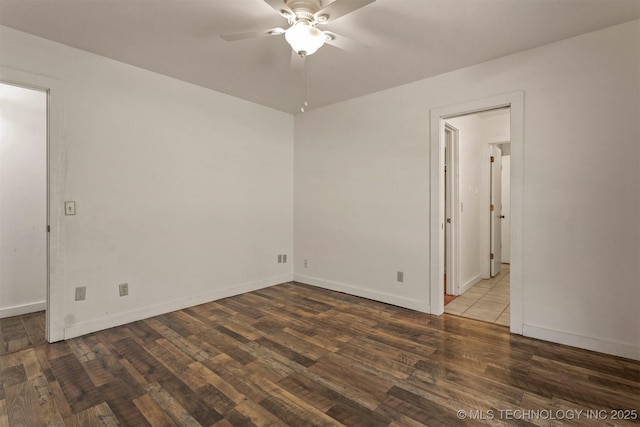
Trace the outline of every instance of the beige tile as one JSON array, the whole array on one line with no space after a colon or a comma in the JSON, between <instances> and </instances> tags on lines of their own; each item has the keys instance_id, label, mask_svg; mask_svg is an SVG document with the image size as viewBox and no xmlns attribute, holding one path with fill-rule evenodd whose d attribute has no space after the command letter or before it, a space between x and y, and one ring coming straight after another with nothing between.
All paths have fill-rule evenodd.
<instances>
[{"instance_id":1,"label":"beige tile","mask_svg":"<svg viewBox=\"0 0 640 427\"><path fill-rule=\"evenodd\" d=\"M508 313L502 313L495 322L496 323L501 325L508 326L510 325L510 314Z\"/></svg>"},{"instance_id":2,"label":"beige tile","mask_svg":"<svg viewBox=\"0 0 640 427\"><path fill-rule=\"evenodd\" d=\"M500 303L504 305L511 303L510 302L510 297L507 295L485 294L487 295L485 295L479 299L479 301L483 301L496 303Z\"/></svg>"},{"instance_id":3,"label":"beige tile","mask_svg":"<svg viewBox=\"0 0 640 427\"><path fill-rule=\"evenodd\" d=\"M489 289L496 285L495 284L490 282L481 281L474 285L474 288L485 289Z\"/></svg>"},{"instance_id":4,"label":"beige tile","mask_svg":"<svg viewBox=\"0 0 640 427\"><path fill-rule=\"evenodd\" d=\"M510 299L509 295L499 294L488 294L480 298L488 301L505 303L509 303Z\"/></svg>"},{"instance_id":5,"label":"beige tile","mask_svg":"<svg viewBox=\"0 0 640 427\"><path fill-rule=\"evenodd\" d=\"M464 316L469 318L491 322L495 322L501 314L501 311L494 311L480 308L470 307L464 314Z\"/></svg>"},{"instance_id":6,"label":"beige tile","mask_svg":"<svg viewBox=\"0 0 640 427\"><path fill-rule=\"evenodd\" d=\"M484 295L488 292L488 289L478 288L474 288L476 287L470 289L463 294L463 296L474 296L479 298L480 297Z\"/></svg>"},{"instance_id":7,"label":"beige tile","mask_svg":"<svg viewBox=\"0 0 640 427\"><path fill-rule=\"evenodd\" d=\"M462 303L456 298L457 299L453 301L445 306L445 313L460 315L462 315L470 306L466 304Z\"/></svg>"},{"instance_id":8,"label":"beige tile","mask_svg":"<svg viewBox=\"0 0 640 427\"><path fill-rule=\"evenodd\" d=\"M478 296L469 295L465 294L466 295L458 296L454 302L458 301L463 304L470 306L472 305L480 299L480 297Z\"/></svg>"},{"instance_id":9,"label":"beige tile","mask_svg":"<svg viewBox=\"0 0 640 427\"><path fill-rule=\"evenodd\" d=\"M506 303L494 302L483 300L481 299L472 306L474 308L485 309L493 311L496 311L503 312L508 304Z\"/></svg>"},{"instance_id":10,"label":"beige tile","mask_svg":"<svg viewBox=\"0 0 640 427\"><path fill-rule=\"evenodd\" d=\"M495 287L493 288L487 292L488 295L492 295L509 296L510 294L510 290L507 288L501 288Z\"/></svg>"},{"instance_id":11,"label":"beige tile","mask_svg":"<svg viewBox=\"0 0 640 427\"><path fill-rule=\"evenodd\" d=\"M507 305L506 309L505 309L504 313L510 313L510 305Z\"/></svg>"}]
</instances>

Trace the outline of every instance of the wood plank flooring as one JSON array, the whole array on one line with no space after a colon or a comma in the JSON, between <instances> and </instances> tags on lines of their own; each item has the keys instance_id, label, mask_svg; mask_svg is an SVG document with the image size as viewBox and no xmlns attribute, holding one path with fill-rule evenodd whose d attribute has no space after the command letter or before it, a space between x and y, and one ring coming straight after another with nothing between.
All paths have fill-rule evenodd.
<instances>
[{"instance_id":1,"label":"wood plank flooring","mask_svg":"<svg viewBox=\"0 0 640 427\"><path fill-rule=\"evenodd\" d=\"M479 425L560 426L640 425L640 362L510 335L506 327L448 315L437 317L292 282L175 312L58 343L38 345L0 356L0 426L291 426L434 426ZM615 415L636 419L615 420Z\"/></svg>"},{"instance_id":2,"label":"wood plank flooring","mask_svg":"<svg viewBox=\"0 0 640 427\"><path fill-rule=\"evenodd\" d=\"M45 311L38 312L0 319L0 355L28 348L45 343Z\"/></svg>"}]
</instances>

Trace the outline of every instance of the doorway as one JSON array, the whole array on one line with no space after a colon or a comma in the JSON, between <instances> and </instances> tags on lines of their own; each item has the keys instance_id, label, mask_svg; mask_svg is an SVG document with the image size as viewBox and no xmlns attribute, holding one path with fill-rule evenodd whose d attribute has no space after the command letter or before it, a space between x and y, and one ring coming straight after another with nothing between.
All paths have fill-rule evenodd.
<instances>
[{"instance_id":1,"label":"doorway","mask_svg":"<svg viewBox=\"0 0 640 427\"><path fill-rule=\"evenodd\" d=\"M430 278L431 314L441 315L444 311L445 275L445 256L446 219L450 217L445 214L445 184L444 167L446 163L446 141L444 123L447 119L509 107L510 133L506 139L510 141L511 171L510 183L511 203L510 269L509 322L511 332L521 334L522 330L522 190L522 164L524 119L523 92L514 92L485 99L435 109L431 110L431 216L430 225L431 235ZM486 184L486 196L481 197L478 189L477 200L470 196L476 189L463 183L465 172L460 166L460 190L459 221L460 233L458 246L460 251L471 246L462 244L463 235L470 226L464 222L469 220L471 209L484 209L479 200L486 200L486 208L485 212L489 212L489 191L490 169L487 163L486 174L482 179ZM458 266L459 274L458 286L462 288L468 281L480 280L491 275L491 265L488 258L478 261L483 266L482 274L476 277L469 275L462 265ZM486 236L478 238L477 245L482 245L486 242L485 250L489 247L490 230L487 225ZM462 165L463 147L460 141L459 156ZM490 145L486 143L483 148L489 154ZM485 141L495 143L504 141ZM459 136L462 138L462 128ZM490 219L487 213L486 220Z\"/></svg>"},{"instance_id":2,"label":"doorway","mask_svg":"<svg viewBox=\"0 0 640 427\"><path fill-rule=\"evenodd\" d=\"M0 296L0 316L4 330L11 330L11 334L5 334L2 345L8 349L19 349L23 346L44 342L45 328L45 317L48 271L47 250L48 246L47 221L47 92L0 82L0 178Z\"/></svg>"},{"instance_id":3,"label":"doorway","mask_svg":"<svg viewBox=\"0 0 640 427\"><path fill-rule=\"evenodd\" d=\"M510 129L510 111L508 107L448 118L444 121L445 151L444 160L445 238L445 312L453 314L508 326L509 302L509 280L508 265L502 275L502 244L501 240L503 216L502 207L502 157L503 147L509 147ZM451 250L459 247L458 251Z\"/></svg>"},{"instance_id":4,"label":"doorway","mask_svg":"<svg viewBox=\"0 0 640 427\"><path fill-rule=\"evenodd\" d=\"M65 91L63 83L53 78L31 73L21 70L0 66L0 82L19 87L31 89L46 94L47 110L46 118L47 122L46 132L46 160L47 194L46 198L47 214L47 270L45 328L45 339L49 342L56 342L64 339L65 332L64 323L64 253L62 243L62 237L64 230L63 217L64 211L62 202L64 198L66 161L67 155L67 143L64 133L64 103Z\"/></svg>"}]
</instances>

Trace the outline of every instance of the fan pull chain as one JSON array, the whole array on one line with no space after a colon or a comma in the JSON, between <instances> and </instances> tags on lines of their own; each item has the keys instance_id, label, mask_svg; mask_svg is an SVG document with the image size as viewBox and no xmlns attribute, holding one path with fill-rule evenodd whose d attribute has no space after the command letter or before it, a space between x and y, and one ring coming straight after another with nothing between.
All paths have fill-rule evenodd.
<instances>
[{"instance_id":1,"label":"fan pull chain","mask_svg":"<svg viewBox=\"0 0 640 427\"><path fill-rule=\"evenodd\" d=\"M302 54L304 55L301 55L304 62L303 67L303 74L302 91L302 95L303 101L300 110L303 114L305 112L305 108L308 107L307 94L307 64L306 55Z\"/></svg>"}]
</instances>

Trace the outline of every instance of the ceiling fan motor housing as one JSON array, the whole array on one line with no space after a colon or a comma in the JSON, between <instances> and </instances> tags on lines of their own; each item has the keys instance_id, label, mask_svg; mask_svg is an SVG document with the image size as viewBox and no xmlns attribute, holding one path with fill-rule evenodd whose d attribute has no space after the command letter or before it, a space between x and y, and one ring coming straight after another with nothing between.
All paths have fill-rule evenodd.
<instances>
[{"instance_id":1,"label":"ceiling fan motor housing","mask_svg":"<svg viewBox=\"0 0 640 427\"><path fill-rule=\"evenodd\" d=\"M321 9L321 4L319 0L287 0L286 3L289 8L295 13L295 17L293 20L297 22L301 21L306 22L310 24L315 24L316 22L314 15Z\"/></svg>"}]
</instances>

